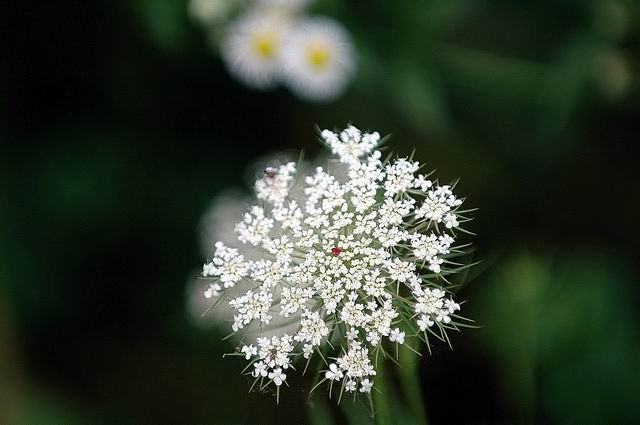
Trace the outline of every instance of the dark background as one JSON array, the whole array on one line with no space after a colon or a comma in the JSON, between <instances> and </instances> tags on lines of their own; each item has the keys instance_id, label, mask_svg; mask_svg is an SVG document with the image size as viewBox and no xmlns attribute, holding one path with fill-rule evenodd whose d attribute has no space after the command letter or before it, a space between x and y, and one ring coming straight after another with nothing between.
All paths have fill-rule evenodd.
<instances>
[{"instance_id":1,"label":"dark background","mask_svg":"<svg viewBox=\"0 0 640 425\"><path fill-rule=\"evenodd\" d=\"M198 249L197 225L205 206L224 188L243 185L245 169L256 157L284 149L305 150L309 156L319 152L314 125L342 128L347 122L393 136L388 145L399 154L415 153L445 181L461 177L458 192L480 209L472 225L481 265L474 280L461 293L466 314L484 327L453 336L454 351L441 345L422 360L421 372L430 423L631 423L640 421L639 263L637 258L639 198L637 194L640 118L638 75L640 52L639 4L631 1L532 1L318 2L315 10L338 18L352 34L359 54L359 75L344 97L326 106L303 103L283 89L265 93L250 91L232 80L198 28L187 17L185 3L177 0L14 2L1 14L3 57L0 73L0 423L308 423L305 399L306 383L294 381L277 406L269 395L248 394L241 362L220 357L234 348L221 340L223 332L194 327L184 302L188 275L204 261Z\"/></svg>"}]
</instances>

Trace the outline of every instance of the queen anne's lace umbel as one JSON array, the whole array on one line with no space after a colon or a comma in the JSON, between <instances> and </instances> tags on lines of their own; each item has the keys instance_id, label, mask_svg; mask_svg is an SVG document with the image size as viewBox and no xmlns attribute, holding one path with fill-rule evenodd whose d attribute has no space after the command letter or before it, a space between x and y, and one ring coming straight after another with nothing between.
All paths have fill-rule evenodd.
<instances>
[{"instance_id":1,"label":"queen anne's lace umbel","mask_svg":"<svg viewBox=\"0 0 640 425\"><path fill-rule=\"evenodd\" d=\"M293 362L300 357L309 360L317 352L325 365L321 378L332 386L337 382L343 386L340 391L370 393L374 384L378 354L388 355L386 344L404 344L406 339L428 341L429 334L445 341L447 329L457 329L459 305L451 298L446 277L465 267L451 259L464 253L455 243L456 229L468 219L460 208L463 201L453 194L452 187L430 180L428 175L420 174L420 165L408 157L384 162L378 149L380 134L366 133L350 126L339 134L325 129L321 134L323 141L337 157L343 169L335 175L320 167L304 179L304 196L294 200L290 190L297 175L295 162L267 169L254 185L259 205L251 207L235 228L239 242L263 249L262 259L248 260L237 250L217 242L212 260L203 265L202 275L211 281L203 296L208 298L223 297L226 289L242 284L247 290L226 300L235 311L232 327L236 332L255 322L268 335L244 343L239 353L251 362L248 372L262 388L272 384L278 389L286 380ZM276 315L297 326L279 333L268 327Z\"/></svg>"}]
</instances>

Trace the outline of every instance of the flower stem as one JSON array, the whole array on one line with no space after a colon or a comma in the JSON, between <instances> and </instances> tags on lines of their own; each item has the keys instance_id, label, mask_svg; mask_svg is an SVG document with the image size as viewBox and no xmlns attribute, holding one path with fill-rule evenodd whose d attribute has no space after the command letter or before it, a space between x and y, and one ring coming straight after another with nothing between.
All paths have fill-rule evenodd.
<instances>
[{"instance_id":1,"label":"flower stem","mask_svg":"<svg viewBox=\"0 0 640 425\"><path fill-rule=\"evenodd\" d=\"M399 370L400 383L407 403L417 423L428 425L428 419L425 408L419 370L420 357L407 348L403 346L400 351L399 362L401 366Z\"/></svg>"},{"instance_id":2,"label":"flower stem","mask_svg":"<svg viewBox=\"0 0 640 425\"><path fill-rule=\"evenodd\" d=\"M374 389L373 394L374 420L376 425L405 424L427 425L428 421L424 406L420 382L419 368L419 357L407 348L401 346L399 360L400 368L389 368L385 361L378 362Z\"/></svg>"},{"instance_id":3,"label":"flower stem","mask_svg":"<svg viewBox=\"0 0 640 425\"><path fill-rule=\"evenodd\" d=\"M377 363L377 374L374 389L372 392L375 424L380 425L385 425L392 424L391 415L391 388L388 381L387 372L383 360Z\"/></svg>"}]
</instances>

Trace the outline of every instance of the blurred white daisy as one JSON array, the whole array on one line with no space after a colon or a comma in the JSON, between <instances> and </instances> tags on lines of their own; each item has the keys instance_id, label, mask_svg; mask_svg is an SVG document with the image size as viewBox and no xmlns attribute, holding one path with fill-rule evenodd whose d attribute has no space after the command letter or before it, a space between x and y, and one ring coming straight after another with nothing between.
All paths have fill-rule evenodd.
<instances>
[{"instance_id":1,"label":"blurred white daisy","mask_svg":"<svg viewBox=\"0 0 640 425\"><path fill-rule=\"evenodd\" d=\"M223 39L221 48L222 56L231 74L236 78L248 86L259 89L267 89L273 87L278 81L281 71L281 58L283 43L283 38L289 25L289 15L275 9L263 8L258 8L240 18L229 26Z\"/></svg>"},{"instance_id":2,"label":"blurred white daisy","mask_svg":"<svg viewBox=\"0 0 640 425\"><path fill-rule=\"evenodd\" d=\"M285 82L298 96L311 101L329 101L340 95L345 89L349 81L353 78L355 70L355 57L351 40L342 25L332 19L326 18L309 18L299 22L289 31L283 50L283 57Z\"/></svg>"}]
</instances>

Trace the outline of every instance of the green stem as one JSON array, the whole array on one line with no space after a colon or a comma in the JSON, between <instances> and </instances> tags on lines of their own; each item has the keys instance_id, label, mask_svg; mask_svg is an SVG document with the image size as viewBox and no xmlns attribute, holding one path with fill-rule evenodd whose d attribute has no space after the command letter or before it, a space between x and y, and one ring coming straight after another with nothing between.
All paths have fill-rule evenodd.
<instances>
[{"instance_id":1,"label":"green stem","mask_svg":"<svg viewBox=\"0 0 640 425\"><path fill-rule=\"evenodd\" d=\"M376 369L377 371L374 388L376 388L372 392L374 415L375 423L378 425L383 425L392 424L391 415L391 410L393 394L391 394L391 389L386 375L387 371L384 360L378 362Z\"/></svg>"},{"instance_id":2,"label":"green stem","mask_svg":"<svg viewBox=\"0 0 640 425\"><path fill-rule=\"evenodd\" d=\"M374 389L376 388L380 391L373 391L373 403L375 411L375 421L376 425L403 424L428 425L428 419L424 406L420 381L419 366L419 356L401 345L399 353L399 367L393 366L384 361L378 362ZM400 387L394 389L394 381ZM392 374L395 374L397 379L392 380Z\"/></svg>"},{"instance_id":3,"label":"green stem","mask_svg":"<svg viewBox=\"0 0 640 425\"><path fill-rule=\"evenodd\" d=\"M420 357L410 350L403 346L400 351L399 362L401 366L399 370L400 383L408 405L417 423L421 424L428 425L428 419L425 408L419 370Z\"/></svg>"},{"instance_id":4,"label":"green stem","mask_svg":"<svg viewBox=\"0 0 640 425\"><path fill-rule=\"evenodd\" d=\"M371 394L373 418L366 406L368 404L361 393L355 394L359 401L353 401L349 396L342 399L339 407L348 423L352 425L369 425L373 423L377 425L394 425L398 424L417 425L428 425L428 420L423 401L419 370L419 357L407 348L400 346L399 355L399 366L388 364L389 360L379 359L376 365L377 374L373 378L375 384ZM335 424L327 404L335 401L323 400L321 394L310 407L310 417L314 425L322 423Z\"/></svg>"}]
</instances>

